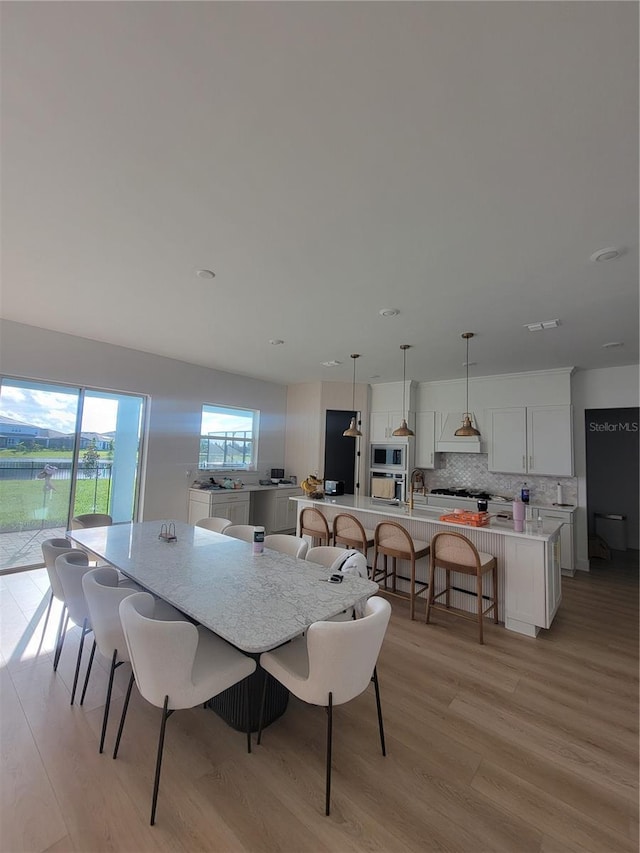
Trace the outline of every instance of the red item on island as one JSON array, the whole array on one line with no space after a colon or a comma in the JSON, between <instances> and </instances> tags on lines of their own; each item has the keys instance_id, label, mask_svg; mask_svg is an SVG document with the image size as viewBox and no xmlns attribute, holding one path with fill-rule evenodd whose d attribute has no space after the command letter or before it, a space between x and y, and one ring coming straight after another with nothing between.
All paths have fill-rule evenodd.
<instances>
[{"instance_id":1,"label":"red item on island","mask_svg":"<svg viewBox=\"0 0 640 853\"><path fill-rule=\"evenodd\" d=\"M446 514L439 517L439 520L451 523L460 524L477 527L488 526L490 521L490 514L487 512L478 512L465 511L452 514Z\"/></svg>"}]
</instances>

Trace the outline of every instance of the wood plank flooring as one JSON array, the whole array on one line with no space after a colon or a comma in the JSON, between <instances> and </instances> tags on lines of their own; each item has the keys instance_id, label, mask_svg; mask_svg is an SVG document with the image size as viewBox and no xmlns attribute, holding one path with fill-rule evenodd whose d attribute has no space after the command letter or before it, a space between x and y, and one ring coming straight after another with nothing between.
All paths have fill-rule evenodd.
<instances>
[{"instance_id":1,"label":"wood plank flooring","mask_svg":"<svg viewBox=\"0 0 640 853\"><path fill-rule=\"evenodd\" d=\"M563 580L563 601L552 628L533 641L487 624L485 647L476 644L476 625L437 613L432 625L409 621L406 603L392 599L393 615L378 665L389 755L380 756L373 688L353 702L335 709L332 814L324 817L324 712L292 699L286 714L264 732L262 745L247 755L244 736L228 728L212 711L179 711L169 719L156 826L148 824L160 712L134 692L119 757L115 762L110 756L129 673L128 665L118 669L105 755L97 752L109 662L97 658L84 707L68 705L80 631L72 629L66 641L57 675L52 672L52 648L59 611L55 607L44 640L41 636L49 584L44 569L0 577L1 800L0 849L3 853L93 853L99 851L195 851L313 853L363 851L444 851L466 853L636 853L638 846L638 552L627 552L627 557Z\"/></svg>"}]
</instances>

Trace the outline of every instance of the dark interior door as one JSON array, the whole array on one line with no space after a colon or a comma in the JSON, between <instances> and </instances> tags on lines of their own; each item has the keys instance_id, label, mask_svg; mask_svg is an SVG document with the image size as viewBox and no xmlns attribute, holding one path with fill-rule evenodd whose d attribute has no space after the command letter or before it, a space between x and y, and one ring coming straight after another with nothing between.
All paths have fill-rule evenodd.
<instances>
[{"instance_id":1,"label":"dark interior door","mask_svg":"<svg viewBox=\"0 0 640 853\"><path fill-rule=\"evenodd\" d=\"M326 410L326 427L324 473L325 479L343 480L345 485L345 494L355 494L355 476L357 452L360 440L343 436L343 431L349 427L351 417L358 417L358 412L339 410Z\"/></svg>"}]
</instances>

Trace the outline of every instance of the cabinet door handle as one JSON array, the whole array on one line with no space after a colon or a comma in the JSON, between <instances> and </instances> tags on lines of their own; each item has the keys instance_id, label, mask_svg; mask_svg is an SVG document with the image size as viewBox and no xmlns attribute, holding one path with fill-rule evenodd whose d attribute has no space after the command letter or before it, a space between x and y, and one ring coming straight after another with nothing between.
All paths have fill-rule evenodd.
<instances>
[{"instance_id":1,"label":"cabinet door handle","mask_svg":"<svg viewBox=\"0 0 640 853\"><path fill-rule=\"evenodd\" d=\"M434 455L433 451L430 455L430 464L433 465L434 461Z\"/></svg>"},{"instance_id":2,"label":"cabinet door handle","mask_svg":"<svg viewBox=\"0 0 640 853\"><path fill-rule=\"evenodd\" d=\"M529 469L532 470L534 469L533 458L533 456L530 456L529 459Z\"/></svg>"},{"instance_id":3,"label":"cabinet door handle","mask_svg":"<svg viewBox=\"0 0 640 853\"><path fill-rule=\"evenodd\" d=\"M522 460L522 470L525 471L526 471L526 457L527 456L523 455Z\"/></svg>"}]
</instances>

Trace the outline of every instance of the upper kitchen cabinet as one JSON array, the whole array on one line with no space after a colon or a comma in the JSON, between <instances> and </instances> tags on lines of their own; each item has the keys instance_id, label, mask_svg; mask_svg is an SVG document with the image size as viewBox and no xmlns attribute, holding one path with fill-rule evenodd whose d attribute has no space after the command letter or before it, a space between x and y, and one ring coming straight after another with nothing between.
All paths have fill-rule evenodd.
<instances>
[{"instance_id":1,"label":"upper kitchen cabinet","mask_svg":"<svg viewBox=\"0 0 640 853\"><path fill-rule=\"evenodd\" d=\"M415 443L415 463L416 467L426 469L431 469L435 468L435 412L430 411L416 413L416 421L415 430L416 434Z\"/></svg>"},{"instance_id":2,"label":"upper kitchen cabinet","mask_svg":"<svg viewBox=\"0 0 640 853\"><path fill-rule=\"evenodd\" d=\"M371 443L407 443L407 437L398 437L391 435L400 425L406 415L408 425L415 433L415 418L413 402L414 383L408 380L404 389L402 382L383 383L372 385L371 390L370 439ZM403 413L403 402L405 409Z\"/></svg>"},{"instance_id":3,"label":"upper kitchen cabinet","mask_svg":"<svg viewBox=\"0 0 640 853\"><path fill-rule=\"evenodd\" d=\"M561 476L573 476L572 419L572 408L568 405L519 407L487 410L487 421L489 425L489 441L488 470L498 472Z\"/></svg>"}]
</instances>

